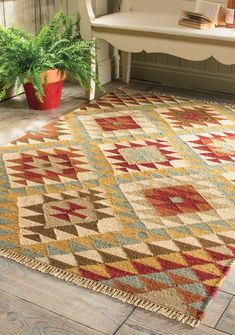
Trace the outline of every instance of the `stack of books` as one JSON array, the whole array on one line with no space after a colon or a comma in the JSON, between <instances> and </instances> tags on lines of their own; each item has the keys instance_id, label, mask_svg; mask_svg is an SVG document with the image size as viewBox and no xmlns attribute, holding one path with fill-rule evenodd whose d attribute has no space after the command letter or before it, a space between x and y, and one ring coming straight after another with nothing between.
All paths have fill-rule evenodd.
<instances>
[{"instance_id":1,"label":"stack of books","mask_svg":"<svg viewBox=\"0 0 235 335\"><path fill-rule=\"evenodd\" d=\"M220 4L207 1L197 1L197 3L194 11L184 11L183 10L181 19L179 21L179 25L185 26L198 29L208 29L213 28L217 26L223 26L225 25L226 17L226 9Z\"/></svg>"}]
</instances>

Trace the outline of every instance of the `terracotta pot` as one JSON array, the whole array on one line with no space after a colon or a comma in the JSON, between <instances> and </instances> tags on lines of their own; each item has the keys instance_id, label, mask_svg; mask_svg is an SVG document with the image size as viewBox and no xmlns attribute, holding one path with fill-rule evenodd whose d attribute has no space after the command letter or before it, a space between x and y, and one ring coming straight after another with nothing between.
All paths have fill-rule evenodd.
<instances>
[{"instance_id":1,"label":"terracotta pot","mask_svg":"<svg viewBox=\"0 0 235 335\"><path fill-rule=\"evenodd\" d=\"M24 86L25 92L28 104L31 109L40 110L48 110L56 108L60 105L61 95L62 94L63 82L67 74L62 75L60 71L56 70L50 70L42 72L41 77L43 83L47 76L47 83L43 85L44 93L43 102L39 101L36 95L36 92L33 86L31 78Z\"/></svg>"}]
</instances>

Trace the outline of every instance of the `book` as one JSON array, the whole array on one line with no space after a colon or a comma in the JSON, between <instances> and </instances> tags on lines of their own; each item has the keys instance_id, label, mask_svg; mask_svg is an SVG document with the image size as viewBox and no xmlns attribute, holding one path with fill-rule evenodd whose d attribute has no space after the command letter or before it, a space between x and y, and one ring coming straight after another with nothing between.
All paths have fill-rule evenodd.
<instances>
[{"instance_id":1,"label":"book","mask_svg":"<svg viewBox=\"0 0 235 335\"><path fill-rule=\"evenodd\" d=\"M180 19L179 24L181 25L199 29L206 29L213 28L215 27L215 23L214 23L205 15L201 13L185 11L183 11L183 17Z\"/></svg>"},{"instance_id":2,"label":"book","mask_svg":"<svg viewBox=\"0 0 235 335\"><path fill-rule=\"evenodd\" d=\"M179 25L180 25L193 28L200 29L206 29L215 28L215 24L210 22L206 21L205 22L201 21L200 22L187 19L188 18L181 18L183 19L179 20Z\"/></svg>"},{"instance_id":3,"label":"book","mask_svg":"<svg viewBox=\"0 0 235 335\"><path fill-rule=\"evenodd\" d=\"M217 26L225 25L226 15L226 10L221 4L212 2L199 0L196 4L195 10L191 12L192 11L182 11L182 16L180 20L179 21L179 25L187 26L192 28L203 29L208 29L213 28Z\"/></svg>"}]
</instances>

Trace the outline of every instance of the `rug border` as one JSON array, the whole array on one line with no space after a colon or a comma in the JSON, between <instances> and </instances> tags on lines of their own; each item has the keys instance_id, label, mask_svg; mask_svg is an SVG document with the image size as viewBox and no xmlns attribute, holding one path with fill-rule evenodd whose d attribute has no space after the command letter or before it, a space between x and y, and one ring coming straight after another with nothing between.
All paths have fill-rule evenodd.
<instances>
[{"instance_id":1,"label":"rug border","mask_svg":"<svg viewBox=\"0 0 235 335\"><path fill-rule=\"evenodd\" d=\"M80 287L84 287L93 291L98 292L128 304L133 305L160 315L187 325L193 328L197 327L200 324L201 320L191 316L191 315L182 313L146 300L140 298L120 290L95 281L60 269L54 266L21 255L16 252L6 249L0 248L0 257L12 260L29 268L54 277L64 281L70 282ZM156 90L157 91L147 90L148 94L156 94L168 95L173 98L178 99L184 99L187 101L202 103L207 103L215 105L221 105L218 102L195 98L190 96L176 95L169 92ZM136 89L128 88L124 88L121 86L112 92L124 91L128 94L133 93L138 93L142 94L147 92ZM76 109L72 109L63 116L65 116L78 110L87 105L87 103L84 103ZM224 107L235 108L233 104L222 103ZM63 115L46 123L43 127L62 117ZM104 96L99 96L90 103L94 102L98 99L100 99ZM110 92L103 95L109 94ZM230 267L231 270L232 265Z\"/></svg>"},{"instance_id":2,"label":"rug border","mask_svg":"<svg viewBox=\"0 0 235 335\"><path fill-rule=\"evenodd\" d=\"M192 94L186 95L180 95L173 93L172 93L166 89L160 90L146 90L146 91L130 88L125 88L121 86L120 88L116 89L112 92L109 93L114 93L117 91L123 91L126 93L136 93L145 94L143 93L159 95L168 96L174 99L178 99L180 100L182 99L186 101L191 101L197 103L204 103L213 105L218 106L222 105L223 107L235 109L235 103L228 103L223 101L221 102L215 100L211 100L204 98L199 98L201 97L196 98L192 96L190 95ZM92 101L96 102L94 101L103 97L102 96L101 96ZM156 108L160 108L158 107L156 106ZM217 93L219 92L214 92Z\"/></svg>"},{"instance_id":3,"label":"rug border","mask_svg":"<svg viewBox=\"0 0 235 335\"><path fill-rule=\"evenodd\" d=\"M190 327L194 328L200 324L201 320L197 319L193 317L188 314L181 313L161 305L156 304L140 298L133 295L120 290L95 281L90 279L85 278L80 276L60 269L56 267L42 262L37 260L34 260L26 256L19 255L18 253L10 250L0 248L0 256L14 261L23 265L33 270L36 270L42 273L50 275L64 281L70 282L80 287L84 287L93 291L98 292L128 304L133 305L154 313L159 314L170 319L175 320L183 324L189 325Z\"/></svg>"}]
</instances>

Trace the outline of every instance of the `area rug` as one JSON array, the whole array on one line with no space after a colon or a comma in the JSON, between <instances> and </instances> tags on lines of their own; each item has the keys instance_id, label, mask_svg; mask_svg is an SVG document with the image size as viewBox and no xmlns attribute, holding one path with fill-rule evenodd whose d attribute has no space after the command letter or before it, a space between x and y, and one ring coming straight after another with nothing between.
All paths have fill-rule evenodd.
<instances>
[{"instance_id":1,"label":"area rug","mask_svg":"<svg viewBox=\"0 0 235 335\"><path fill-rule=\"evenodd\" d=\"M37 270L157 313L195 327L202 318L207 307L226 275L235 257L235 108L212 103L154 93L126 92L119 90L48 124L39 133L29 133L10 144L1 148L0 173L0 239L1 255Z\"/></svg>"}]
</instances>

